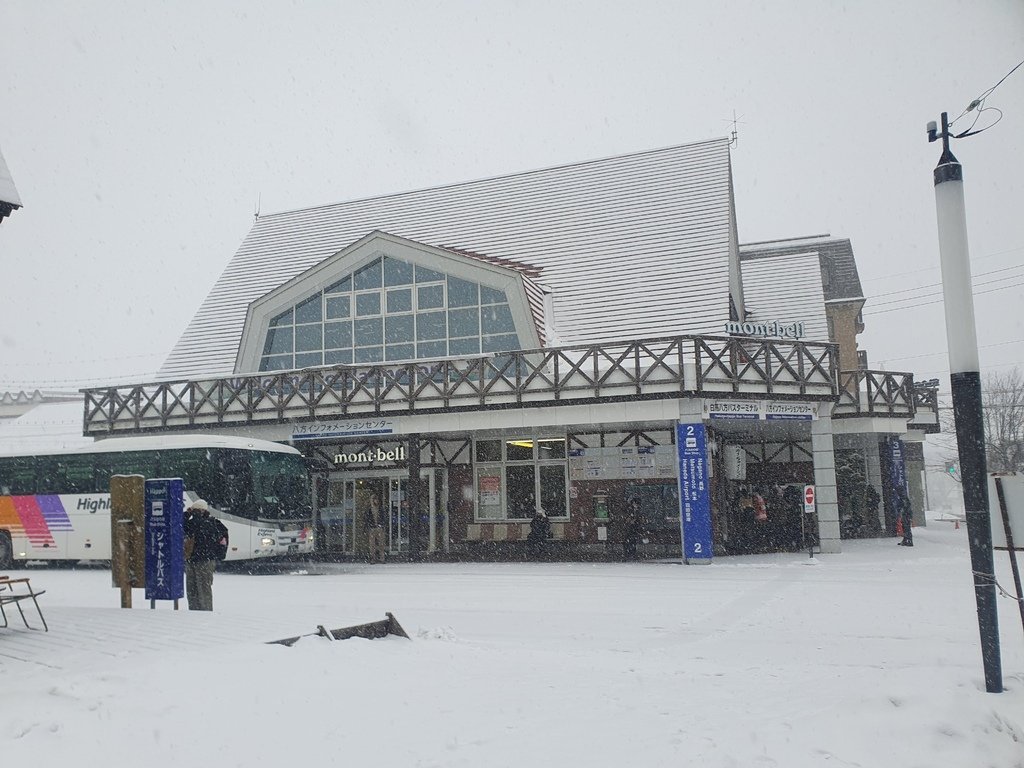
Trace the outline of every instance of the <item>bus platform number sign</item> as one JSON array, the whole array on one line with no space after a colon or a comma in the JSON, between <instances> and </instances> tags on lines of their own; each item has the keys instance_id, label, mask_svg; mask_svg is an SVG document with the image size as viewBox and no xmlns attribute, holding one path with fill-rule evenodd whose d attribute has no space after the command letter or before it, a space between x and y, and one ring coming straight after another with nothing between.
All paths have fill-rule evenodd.
<instances>
[{"instance_id":1,"label":"bus platform number sign","mask_svg":"<svg viewBox=\"0 0 1024 768\"><path fill-rule=\"evenodd\" d=\"M154 479L145 481L145 599L150 600L180 600L184 595L184 532L183 528L184 502L184 482L178 478L168 479Z\"/></svg>"},{"instance_id":2,"label":"bus platform number sign","mask_svg":"<svg viewBox=\"0 0 1024 768\"><path fill-rule=\"evenodd\" d=\"M705 426L701 423L678 423L677 428L677 445L679 461L680 505L680 518L683 547L683 558L686 563L694 562L709 563L712 556L712 536L710 490L706 447L707 443Z\"/></svg>"}]
</instances>

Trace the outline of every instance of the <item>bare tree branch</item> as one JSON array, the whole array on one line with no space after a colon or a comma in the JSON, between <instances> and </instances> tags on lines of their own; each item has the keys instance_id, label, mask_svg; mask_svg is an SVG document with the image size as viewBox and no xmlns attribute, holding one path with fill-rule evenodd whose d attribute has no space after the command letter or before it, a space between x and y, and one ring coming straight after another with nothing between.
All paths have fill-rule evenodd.
<instances>
[{"instance_id":1,"label":"bare tree branch","mask_svg":"<svg viewBox=\"0 0 1024 768\"><path fill-rule=\"evenodd\" d=\"M984 375L982 381L982 398L987 464L989 472L1024 472L1024 376L1019 368L1015 367L1005 372L989 372ZM941 447L951 449L950 459L955 459L955 428L952 409L940 410L943 435L953 437L952 442L940 441Z\"/></svg>"}]
</instances>

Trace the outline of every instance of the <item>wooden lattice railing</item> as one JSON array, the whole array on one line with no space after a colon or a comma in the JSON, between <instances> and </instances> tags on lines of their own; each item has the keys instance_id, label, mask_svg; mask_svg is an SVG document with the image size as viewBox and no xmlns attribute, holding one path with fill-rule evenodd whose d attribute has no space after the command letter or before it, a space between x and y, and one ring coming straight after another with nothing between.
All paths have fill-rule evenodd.
<instances>
[{"instance_id":1,"label":"wooden lattice railing","mask_svg":"<svg viewBox=\"0 0 1024 768\"><path fill-rule=\"evenodd\" d=\"M392 415L671 398L683 396L743 397L833 401L843 393L837 377L837 346L829 344L723 337L677 336L611 344L576 346L500 353L492 356L389 365L329 367L205 380L163 382L85 389L84 433L89 435L388 414Z\"/></svg>"}]
</instances>

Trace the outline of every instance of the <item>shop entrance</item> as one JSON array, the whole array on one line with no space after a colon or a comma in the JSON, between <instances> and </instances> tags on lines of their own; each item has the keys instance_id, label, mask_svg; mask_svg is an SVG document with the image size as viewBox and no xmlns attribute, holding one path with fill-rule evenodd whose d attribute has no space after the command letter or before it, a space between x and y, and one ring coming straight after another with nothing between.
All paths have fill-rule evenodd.
<instances>
[{"instance_id":1,"label":"shop entrance","mask_svg":"<svg viewBox=\"0 0 1024 768\"><path fill-rule=\"evenodd\" d=\"M387 552L395 555L408 553L410 545L410 527L407 473L392 470L379 472L355 472L331 473L326 484L326 498L321 500L319 510L321 525L321 548L326 552L355 556L365 555L368 551L368 536L370 513L375 496L379 502ZM437 472L431 468L421 471L421 522L425 524L426 552L433 552L444 547L439 545L447 539L438 520L437 507Z\"/></svg>"},{"instance_id":2,"label":"shop entrance","mask_svg":"<svg viewBox=\"0 0 1024 768\"><path fill-rule=\"evenodd\" d=\"M716 438L715 471L712 478L713 494L713 526L716 550L728 554L748 554L801 550L817 542L817 518L804 512L803 495L805 486L816 483L808 422L732 422L720 420L712 426Z\"/></svg>"}]
</instances>

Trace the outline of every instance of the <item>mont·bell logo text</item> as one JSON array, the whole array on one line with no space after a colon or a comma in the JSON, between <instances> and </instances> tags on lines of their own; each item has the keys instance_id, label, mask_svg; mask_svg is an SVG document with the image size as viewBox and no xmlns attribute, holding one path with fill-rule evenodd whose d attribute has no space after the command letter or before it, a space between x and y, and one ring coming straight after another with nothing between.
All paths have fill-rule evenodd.
<instances>
[{"instance_id":1,"label":"mont\u00b7bell logo text","mask_svg":"<svg viewBox=\"0 0 1024 768\"><path fill-rule=\"evenodd\" d=\"M400 446L394 450L386 451L380 448L365 451L350 453L337 453L334 458L334 463L338 465L342 464L357 463L378 463L402 461L406 459L406 452L404 446Z\"/></svg>"}]
</instances>

